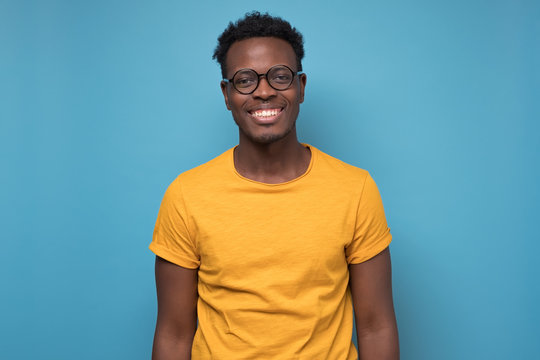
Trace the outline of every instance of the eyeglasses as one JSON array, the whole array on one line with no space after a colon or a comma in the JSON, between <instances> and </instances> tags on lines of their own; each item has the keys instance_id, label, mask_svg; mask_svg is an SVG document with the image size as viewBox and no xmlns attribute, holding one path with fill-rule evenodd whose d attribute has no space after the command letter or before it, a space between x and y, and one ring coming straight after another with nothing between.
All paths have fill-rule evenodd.
<instances>
[{"instance_id":1,"label":"eyeglasses","mask_svg":"<svg viewBox=\"0 0 540 360\"><path fill-rule=\"evenodd\" d=\"M231 79L223 79L224 82L228 83L232 83L233 87L240 93L246 95L253 93L258 87L260 83L260 77L264 76L271 87L276 90L282 91L288 89L292 83L295 75L303 74L301 71L295 73L288 67L284 65L275 65L269 69L267 73L261 75L252 69L241 69L237 71Z\"/></svg>"}]
</instances>

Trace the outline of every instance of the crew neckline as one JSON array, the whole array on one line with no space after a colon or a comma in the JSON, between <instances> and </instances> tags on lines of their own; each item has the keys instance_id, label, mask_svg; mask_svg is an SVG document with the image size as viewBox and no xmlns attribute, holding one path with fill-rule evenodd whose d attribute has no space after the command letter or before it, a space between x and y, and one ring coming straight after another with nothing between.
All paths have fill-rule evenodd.
<instances>
[{"instance_id":1,"label":"crew neckline","mask_svg":"<svg viewBox=\"0 0 540 360\"><path fill-rule=\"evenodd\" d=\"M317 152L315 148L309 144L301 143L302 145L310 150L311 156L310 161L308 167L303 174L295 178L285 182L272 184L273 183L266 183L247 178L239 173L236 168L234 162L234 150L237 146L230 149L229 160L230 165L233 171L241 180L246 181L253 184L265 187L280 187L295 183L299 181L308 176L312 169L317 156Z\"/></svg>"}]
</instances>

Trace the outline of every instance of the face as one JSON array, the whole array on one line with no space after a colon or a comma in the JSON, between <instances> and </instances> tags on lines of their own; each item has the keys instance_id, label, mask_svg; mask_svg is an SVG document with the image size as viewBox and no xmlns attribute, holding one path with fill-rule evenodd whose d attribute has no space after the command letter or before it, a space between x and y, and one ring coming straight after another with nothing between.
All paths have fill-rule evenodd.
<instances>
[{"instance_id":1,"label":"face","mask_svg":"<svg viewBox=\"0 0 540 360\"><path fill-rule=\"evenodd\" d=\"M285 90L276 90L271 87L264 76L260 77L258 88L253 93L246 95L239 93L231 83L222 82L221 87L227 107L232 113L234 119L240 130L240 142L249 141L261 144L269 144L290 137L296 138L295 124L299 111L299 106L303 102L306 79L305 74L294 76L291 86ZM231 79L238 70L247 68L255 70L258 74L265 74L272 67L276 65L286 65L296 73L297 71L296 57L292 46L284 40L270 37L256 37L235 42L228 51L226 59L227 78Z\"/></svg>"}]
</instances>

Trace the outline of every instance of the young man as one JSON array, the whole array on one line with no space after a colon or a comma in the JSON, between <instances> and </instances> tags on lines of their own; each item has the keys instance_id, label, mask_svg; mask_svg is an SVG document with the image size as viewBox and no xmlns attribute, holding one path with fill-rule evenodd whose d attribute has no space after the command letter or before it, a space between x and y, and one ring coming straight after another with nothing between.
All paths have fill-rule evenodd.
<instances>
[{"instance_id":1,"label":"young man","mask_svg":"<svg viewBox=\"0 0 540 360\"><path fill-rule=\"evenodd\" d=\"M301 72L301 61L304 52L302 36L284 20L264 14L252 13L226 29L220 37L214 56L221 65L223 77L221 88L226 104L239 128L239 145L205 164L181 174L169 187L162 202L150 248L156 255L156 278L158 301L158 313L153 352L153 359L247 359L372 360L399 359L397 332L392 300L390 260L388 248L391 239L377 187L366 171L346 164L309 145L298 143L295 124L304 95L307 76ZM359 348L357 352L351 340L354 303Z\"/></svg>"}]
</instances>

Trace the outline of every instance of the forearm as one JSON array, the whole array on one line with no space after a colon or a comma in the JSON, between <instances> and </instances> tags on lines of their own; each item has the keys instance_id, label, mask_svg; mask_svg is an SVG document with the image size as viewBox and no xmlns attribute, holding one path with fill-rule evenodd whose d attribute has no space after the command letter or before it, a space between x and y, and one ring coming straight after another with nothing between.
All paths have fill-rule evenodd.
<instances>
[{"instance_id":1,"label":"forearm","mask_svg":"<svg viewBox=\"0 0 540 360\"><path fill-rule=\"evenodd\" d=\"M399 360L399 345L397 327L391 324L390 326L381 328L374 330L366 329L357 331L357 336L359 356L359 360Z\"/></svg>"},{"instance_id":2,"label":"forearm","mask_svg":"<svg viewBox=\"0 0 540 360\"><path fill-rule=\"evenodd\" d=\"M186 336L182 337L173 336L165 334L156 329L153 346L152 356L152 360L191 360L191 352L193 337Z\"/></svg>"},{"instance_id":3,"label":"forearm","mask_svg":"<svg viewBox=\"0 0 540 360\"><path fill-rule=\"evenodd\" d=\"M198 274L196 269L185 269L156 256L156 283L158 303L158 310L152 355L152 360L190 360L192 345L197 326L197 280Z\"/></svg>"},{"instance_id":4,"label":"forearm","mask_svg":"<svg viewBox=\"0 0 540 360\"><path fill-rule=\"evenodd\" d=\"M359 356L359 360L399 360L399 346L397 326L392 297L390 254L388 248L366 262L350 266L350 283L354 306Z\"/></svg>"}]
</instances>

